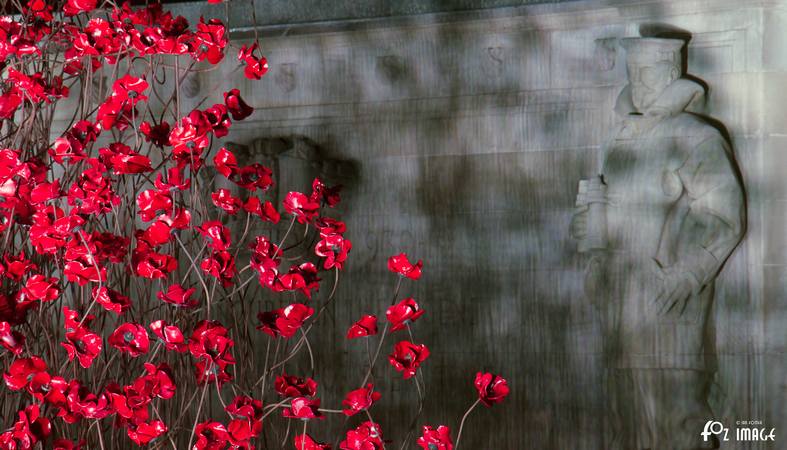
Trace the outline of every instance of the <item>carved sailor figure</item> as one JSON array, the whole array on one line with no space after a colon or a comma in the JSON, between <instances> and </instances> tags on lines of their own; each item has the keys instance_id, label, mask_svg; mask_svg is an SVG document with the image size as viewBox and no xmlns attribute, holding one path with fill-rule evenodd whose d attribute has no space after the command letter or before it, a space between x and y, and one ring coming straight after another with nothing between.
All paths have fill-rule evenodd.
<instances>
[{"instance_id":1,"label":"carved sailor figure","mask_svg":"<svg viewBox=\"0 0 787 450\"><path fill-rule=\"evenodd\" d=\"M621 120L606 148L600 176L581 183L570 234L579 241L579 250L590 255L586 276L586 293L602 314L607 371L610 430L604 449L682 449L713 448L713 442L703 442L700 433L705 422L713 417L706 399L714 364L711 314L715 279L744 234L745 206L743 190L731 148L719 130L695 114L684 111L690 103L705 95L702 86L682 76L681 39L632 38L621 41L627 52L628 85L620 93L615 110Z\"/></svg>"}]
</instances>

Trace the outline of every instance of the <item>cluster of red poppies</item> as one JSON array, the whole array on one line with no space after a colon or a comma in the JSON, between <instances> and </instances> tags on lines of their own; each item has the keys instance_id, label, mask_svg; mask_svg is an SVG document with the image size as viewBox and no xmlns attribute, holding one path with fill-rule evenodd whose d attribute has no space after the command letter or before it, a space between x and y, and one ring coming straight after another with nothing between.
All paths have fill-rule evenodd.
<instances>
[{"instance_id":1,"label":"cluster of red poppies","mask_svg":"<svg viewBox=\"0 0 787 450\"><path fill-rule=\"evenodd\" d=\"M221 63L230 45L226 26L219 19L201 19L193 30L186 19L164 11L159 3L137 8L94 0L27 1L17 16L0 17L0 249L0 339L3 380L12 393L0 408L0 416L17 418L0 431L0 449L70 449L155 444L194 449L253 449L255 440L264 438L263 419L280 410L281 418L304 420L304 430L293 437L296 450L330 449L308 434L305 425L330 413L352 416L362 413L369 419L350 429L338 447L343 450L373 450L385 447L381 426L373 421L369 410L382 396L375 388L374 368L386 336L406 329L410 338L396 342L387 361L406 379L413 379L420 393L424 380L419 368L430 357L427 346L414 343L411 325L426 313L412 297L396 301L403 279L419 280L423 262L411 263L404 253L388 259L389 270L401 276L365 380L345 397L339 410L324 409L317 395L317 381L284 373L285 364L309 345L309 331L334 298L340 270L344 270L352 246L345 223L326 214L340 202L340 188L315 179L309 192L286 192L279 207L266 196L274 182L271 169L257 163L243 165L232 151L213 144L228 134L233 122L247 119L254 111L234 88L223 94L223 101L181 115L179 85L196 64L209 67ZM254 283L274 294L287 293L291 303L259 313L258 337L275 343L275 353L261 371L255 362L247 308L259 309ZM259 81L269 68L257 42L239 47L238 58L246 78ZM509 394L505 379L480 372L475 381L479 401L490 407ZM454 446L448 426L426 427L416 443L425 449L451 450ZM347 339L379 335L376 315L365 315L348 329ZM72 118L62 133L52 137L56 105L62 100L75 102ZM198 173L210 165L232 188L211 189ZM326 272L335 283L317 313L311 305ZM207 418L206 397L218 400L229 418L223 421ZM269 223L270 235L254 235L251 219ZM227 222L236 215L247 221L242 236ZM169 100L160 96L169 76L175 80ZM96 87L92 79L111 74L106 88ZM264 391L267 379L273 380L273 392ZM251 396L262 384L261 399ZM303 234L295 245L287 238ZM180 407L167 405L180 398ZM298 225L304 233L291 233Z\"/></svg>"}]
</instances>

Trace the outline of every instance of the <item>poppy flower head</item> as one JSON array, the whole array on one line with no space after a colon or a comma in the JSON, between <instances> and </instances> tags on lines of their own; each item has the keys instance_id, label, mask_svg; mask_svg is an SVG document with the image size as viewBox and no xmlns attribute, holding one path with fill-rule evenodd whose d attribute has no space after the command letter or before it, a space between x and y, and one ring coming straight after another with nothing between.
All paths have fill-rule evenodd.
<instances>
[{"instance_id":1,"label":"poppy flower head","mask_svg":"<svg viewBox=\"0 0 787 450\"><path fill-rule=\"evenodd\" d=\"M509 388L506 380L501 376L490 373L486 373L478 372L476 376L474 384L479 396L480 401L486 406L490 407L494 404L502 402L509 393Z\"/></svg>"},{"instance_id":2,"label":"poppy flower head","mask_svg":"<svg viewBox=\"0 0 787 450\"><path fill-rule=\"evenodd\" d=\"M198 304L198 300L191 297L196 292L196 288L193 287L186 289L179 284L172 284L167 288L166 292L161 291L156 294L159 300L177 307L188 308L194 307Z\"/></svg>"},{"instance_id":3,"label":"poppy flower head","mask_svg":"<svg viewBox=\"0 0 787 450\"><path fill-rule=\"evenodd\" d=\"M367 420L354 429L347 431L345 440L341 441L339 449L343 450L380 450L384 448L384 444L381 427L377 424Z\"/></svg>"},{"instance_id":4,"label":"poppy flower head","mask_svg":"<svg viewBox=\"0 0 787 450\"><path fill-rule=\"evenodd\" d=\"M278 277L278 282L268 286L273 290L277 292L290 291L298 291L304 294L308 300L312 298L312 291L318 290L320 278L316 277L318 272L316 266L309 262L298 265L294 265L290 267L287 273L283 274Z\"/></svg>"},{"instance_id":5,"label":"poppy flower head","mask_svg":"<svg viewBox=\"0 0 787 450\"><path fill-rule=\"evenodd\" d=\"M389 361L396 371L403 373L404 379L408 379L414 376L418 368L428 357L430 353L427 347L422 344L415 344L409 341L401 341L394 345L394 351L389 357Z\"/></svg>"},{"instance_id":6,"label":"poppy flower head","mask_svg":"<svg viewBox=\"0 0 787 450\"><path fill-rule=\"evenodd\" d=\"M315 440L307 434L302 434L300 435L296 435L294 439L294 446L295 450L331 450L331 444L321 443Z\"/></svg>"},{"instance_id":7,"label":"poppy flower head","mask_svg":"<svg viewBox=\"0 0 787 450\"><path fill-rule=\"evenodd\" d=\"M233 279L236 273L235 258L231 253L225 250L214 250L211 255L202 260L200 267L203 271L218 279L224 287L228 287L234 284Z\"/></svg>"},{"instance_id":8,"label":"poppy flower head","mask_svg":"<svg viewBox=\"0 0 787 450\"><path fill-rule=\"evenodd\" d=\"M408 259L406 253L402 253L398 255L392 256L388 259L388 267L389 271L400 274L400 276L409 278L413 280L418 280L420 277L423 264L422 260L418 260L417 264L412 264Z\"/></svg>"},{"instance_id":9,"label":"poppy flower head","mask_svg":"<svg viewBox=\"0 0 787 450\"><path fill-rule=\"evenodd\" d=\"M312 222L318 215L320 204L312 200L304 194L299 192L288 192L283 201L283 207L287 213L293 215L297 218L298 222L303 224Z\"/></svg>"},{"instance_id":10,"label":"poppy flower head","mask_svg":"<svg viewBox=\"0 0 787 450\"><path fill-rule=\"evenodd\" d=\"M148 352L149 348L149 337L145 328L141 325L133 323L124 323L116 328L108 339L108 343L123 353L127 353L132 357L137 357Z\"/></svg>"},{"instance_id":11,"label":"poppy flower head","mask_svg":"<svg viewBox=\"0 0 787 450\"><path fill-rule=\"evenodd\" d=\"M65 342L61 342L61 346L67 351L69 360L77 359L83 368L87 368L91 366L94 360L100 353L103 347L103 341L101 336L89 330L86 326L95 318L91 315L87 315L84 319L80 321L76 311L71 310L67 307L63 307L64 323L66 331L65 336Z\"/></svg>"},{"instance_id":12,"label":"poppy flower head","mask_svg":"<svg viewBox=\"0 0 787 450\"><path fill-rule=\"evenodd\" d=\"M13 330L9 322L0 321L0 345L13 354L18 356L23 352L24 348L25 337L17 331Z\"/></svg>"},{"instance_id":13,"label":"poppy flower head","mask_svg":"<svg viewBox=\"0 0 787 450\"><path fill-rule=\"evenodd\" d=\"M283 397L300 397L298 396L310 397L316 395L317 385L316 381L311 378L303 378L291 375L283 374L276 377L274 384L274 387L277 393Z\"/></svg>"},{"instance_id":14,"label":"poppy flower head","mask_svg":"<svg viewBox=\"0 0 787 450\"><path fill-rule=\"evenodd\" d=\"M179 352L184 352L188 351L188 344L181 330L177 326L168 324L165 320L158 320L151 323L149 327L153 333L165 346L166 350L173 350Z\"/></svg>"},{"instance_id":15,"label":"poppy flower head","mask_svg":"<svg viewBox=\"0 0 787 450\"><path fill-rule=\"evenodd\" d=\"M425 450L453 450L453 442L450 435L450 430L448 426L441 425L436 428L429 426L424 426L422 430L422 434L415 443Z\"/></svg>"},{"instance_id":16,"label":"poppy flower head","mask_svg":"<svg viewBox=\"0 0 787 450\"><path fill-rule=\"evenodd\" d=\"M209 247L217 251L223 251L228 250L231 244L231 234L230 229L218 221L207 221L195 229L207 240Z\"/></svg>"},{"instance_id":17,"label":"poppy flower head","mask_svg":"<svg viewBox=\"0 0 787 450\"><path fill-rule=\"evenodd\" d=\"M318 203L324 204L332 208L338 204L340 200L340 192L343 186L339 185L329 187L322 182L319 178L314 178L312 185L312 194L310 195L310 199Z\"/></svg>"},{"instance_id":18,"label":"poppy flower head","mask_svg":"<svg viewBox=\"0 0 787 450\"><path fill-rule=\"evenodd\" d=\"M413 298L406 298L398 303L388 308L386 312L386 319L392 324L391 331L397 331L406 328L407 324L413 322L425 313L424 311Z\"/></svg>"},{"instance_id":19,"label":"poppy flower head","mask_svg":"<svg viewBox=\"0 0 787 450\"><path fill-rule=\"evenodd\" d=\"M47 302L52 301L58 298L60 294L60 290L58 286L59 280L53 277L46 277L40 274L35 274L27 279L21 291L24 297L24 300L38 300L42 302Z\"/></svg>"},{"instance_id":20,"label":"poppy flower head","mask_svg":"<svg viewBox=\"0 0 787 450\"><path fill-rule=\"evenodd\" d=\"M303 304L296 303L283 308L259 313L258 318L262 324L256 328L273 337L281 336L287 338L293 337L306 320L312 316L314 309Z\"/></svg>"},{"instance_id":21,"label":"poppy flower head","mask_svg":"<svg viewBox=\"0 0 787 450\"><path fill-rule=\"evenodd\" d=\"M145 137L145 140L152 143L157 146L162 148L165 146L169 145L169 140L170 126L168 122L164 121L158 124L152 124L144 120L140 125L139 130Z\"/></svg>"},{"instance_id":22,"label":"poppy flower head","mask_svg":"<svg viewBox=\"0 0 787 450\"><path fill-rule=\"evenodd\" d=\"M369 408L377 401L381 398L381 394L374 391L374 387L371 383L366 386L349 392L346 397L342 402L343 407L343 412L347 417L352 416Z\"/></svg>"},{"instance_id":23,"label":"poppy flower head","mask_svg":"<svg viewBox=\"0 0 787 450\"><path fill-rule=\"evenodd\" d=\"M98 286L93 288L92 294L95 301L105 309L119 315L121 315L131 307L131 302L130 298L125 296L114 290L106 288L105 286L99 287Z\"/></svg>"},{"instance_id":24,"label":"poppy flower head","mask_svg":"<svg viewBox=\"0 0 787 450\"><path fill-rule=\"evenodd\" d=\"M198 61L208 60L210 64L217 64L224 58L224 49L228 42L226 35L226 29L222 22L218 19L211 19L206 22L200 17L200 21L197 25L197 31L193 34L192 52L192 56Z\"/></svg>"},{"instance_id":25,"label":"poppy flower head","mask_svg":"<svg viewBox=\"0 0 787 450\"><path fill-rule=\"evenodd\" d=\"M141 219L146 222L151 220L158 215L172 211L172 199L169 192L160 190L149 189L139 194L137 201L138 213Z\"/></svg>"},{"instance_id":26,"label":"poppy flower head","mask_svg":"<svg viewBox=\"0 0 787 450\"><path fill-rule=\"evenodd\" d=\"M280 214L269 200L262 203L256 196L251 196L243 203L242 208L250 214L259 216L262 220L277 224L280 220Z\"/></svg>"},{"instance_id":27,"label":"poppy flower head","mask_svg":"<svg viewBox=\"0 0 787 450\"><path fill-rule=\"evenodd\" d=\"M156 420L149 422L144 422L137 424L129 423L127 427L127 434L133 442L140 446L145 446L160 436L167 432L168 428L162 421Z\"/></svg>"},{"instance_id":28,"label":"poppy flower head","mask_svg":"<svg viewBox=\"0 0 787 450\"><path fill-rule=\"evenodd\" d=\"M97 4L97 0L68 0L63 7L63 11L66 16L71 16L86 12L89 12L96 8Z\"/></svg>"},{"instance_id":29,"label":"poppy flower head","mask_svg":"<svg viewBox=\"0 0 787 450\"><path fill-rule=\"evenodd\" d=\"M218 422L211 422L209 421L198 424L195 429L195 434L197 438L192 450L220 450L225 448L229 440L229 435L225 426Z\"/></svg>"},{"instance_id":30,"label":"poppy flower head","mask_svg":"<svg viewBox=\"0 0 787 450\"><path fill-rule=\"evenodd\" d=\"M145 79L126 74L114 82L110 99L114 105L127 105L133 107L138 102L147 100L147 98L143 93L147 90L149 86Z\"/></svg>"},{"instance_id":31,"label":"poppy flower head","mask_svg":"<svg viewBox=\"0 0 787 450\"><path fill-rule=\"evenodd\" d=\"M323 259L323 265L324 269L329 270L335 267L341 270L348 256L349 251L353 248L350 240L346 239L341 234L331 234L322 238L315 246L315 254Z\"/></svg>"},{"instance_id":32,"label":"poppy flower head","mask_svg":"<svg viewBox=\"0 0 787 450\"><path fill-rule=\"evenodd\" d=\"M228 335L228 330L217 321L203 321L198 324L189 340L189 350L194 357L198 359L195 367L198 384L202 384L215 381L221 384L233 378L225 369L237 362L231 353L234 342Z\"/></svg>"},{"instance_id":33,"label":"poppy flower head","mask_svg":"<svg viewBox=\"0 0 787 450\"><path fill-rule=\"evenodd\" d=\"M8 388L15 391L25 389L35 377L38 373L46 373L47 366L42 358L35 356L28 358L19 358L14 360L10 365L7 372L2 375Z\"/></svg>"},{"instance_id":34,"label":"poppy flower head","mask_svg":"<svg viewBox=\"0 0 787 450\"><path fill-rule=\"evenodd\" d=\"M271 187L273 183L271 176L273 172L268 168L258 163L254 163L248 166L239 166L235 155L225 148L221 148L217 153L213 160L216 170L230 181L245 189L253 191L259 189L264 191Z\"/></svg>"},{"instance_id":35,"label":"poppy flower head","mask_svg":"<svg viewBox=\"0 0 787 450\"><path fill-rule=\"evenodd\" d=\"M320 403L321 403L320 399L311 399L304 397L297 397L292 399L289 407L284 409L282 413L283 417L288 418L292 418L305 420L314 419L325 419L324 415L319 411Z\"/></svg>"},{"instance_id":36,"label":"poppy flower head","mask_svg":"<svg viewBox=\"0 0 787 450\"><path fill-rule=\"evenodd\" d=\"M257 43L254 43L250 46L242 45L238 53L238 59L244 66L244 76L249 79L259 80L268 70L268 63L266 57L256 54L259 47Z\"/></svg>"},{"instance_id":37,"label":"poppy flower head","mask_svg":"<svg viewBox=\"0 0 787 450\"><path fill-rule=\"evenodd\" d=\"M248 105L245 102L241 97L239 89L234 89L224 93L225 104L230 112L234 120L243 120L252 114L254 110Z\"/></svg>"},{"instance_id":38,"label":"poppy flower head","mask_svg":"<svg viewBox=\"0 0 787 450\"><path fill-rule=\"evenodd\" d=\"M375 335L378 333L377 318L375 315L364 315L349 328L347 334L347 339L353 339Z\"/></svg>"},{"instance_id":39,"label":"poppy flower head","mask_svg":"<svg viewBox=\"0 0 787 450\"><path fill-rule=\"evenodd\" d=\"M51 432L51 425L50 420L40 414L39 406L35 404L26 406L24 409L17 411L18 419L9 430L0 435L0 441L5 448L16 449L31 449L37 446L37 443L44 441L48 437Z\"/></svg>"},{"instance_id":40,"label":"poppy flower head","mask_svg":"<svg viewBox=\"0 0 787 450\"><path fill-rule=\"evenodd\" d=\"M232 403L231 403L225 407L225 411L236 417L240 417L252 420L262 420L263 412L262 402L251 397L243 395L240 395L235 397Z\"/></svg>"}]
</instances>

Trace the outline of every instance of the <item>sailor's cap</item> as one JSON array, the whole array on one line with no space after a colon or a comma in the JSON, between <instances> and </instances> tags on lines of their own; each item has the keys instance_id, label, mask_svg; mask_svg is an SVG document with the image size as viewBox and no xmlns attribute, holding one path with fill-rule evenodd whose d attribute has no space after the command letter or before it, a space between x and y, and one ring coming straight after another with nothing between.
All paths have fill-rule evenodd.
<instances>
[{"instance_id":1,"label":"sailor's cap","mask_svg":"<svg viewBox=\"0 0 787 450\"><path fill-rule=\"evenodd\" d=\"M648 38L637 37L621 39L621 46L627 51L627 61L637 63L646 63L665 62L680 66L681 62L681 50L686 41L680 39L658 38Z\"/></svg>"}]
</instances>

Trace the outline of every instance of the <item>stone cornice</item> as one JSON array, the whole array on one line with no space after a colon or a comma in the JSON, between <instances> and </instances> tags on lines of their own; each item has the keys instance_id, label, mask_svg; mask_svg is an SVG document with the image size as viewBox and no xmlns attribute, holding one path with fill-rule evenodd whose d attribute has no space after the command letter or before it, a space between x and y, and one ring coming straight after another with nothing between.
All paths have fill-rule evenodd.
<instances>
[{"instance_id":1,"label":"stone cornice","mask_svg":"<svg viewBox=\"0 0 787 450\"><path fill-rule=\"evenodd\" d=\"M504 6L461 11L439 12L371 18L353 18L273 24L267 24L258 19L259 26L254 27L250 13L239 8L230 11L231 30L234 39L244 39L253 35L256 31L258 35L268 37L360 31L384 28L426 28L457 23L471 26L472 22L481 22L488 25L489 21L496 22L498 26L545 30L579 27L600 23L616 23L626 21L651 20L655 18L696 13L747 9L774 8L787 9L785 2L777 0L579 0L555 3L539 3L520 6ZM200 16L226 18L226 13L221 5L209 5L203 2L187 2L169 6L174 13L183 15L192 22L198 21ZM265 2L257 2L257 17L266 17L262 7Z\"/></svg>"}]
</instances>

